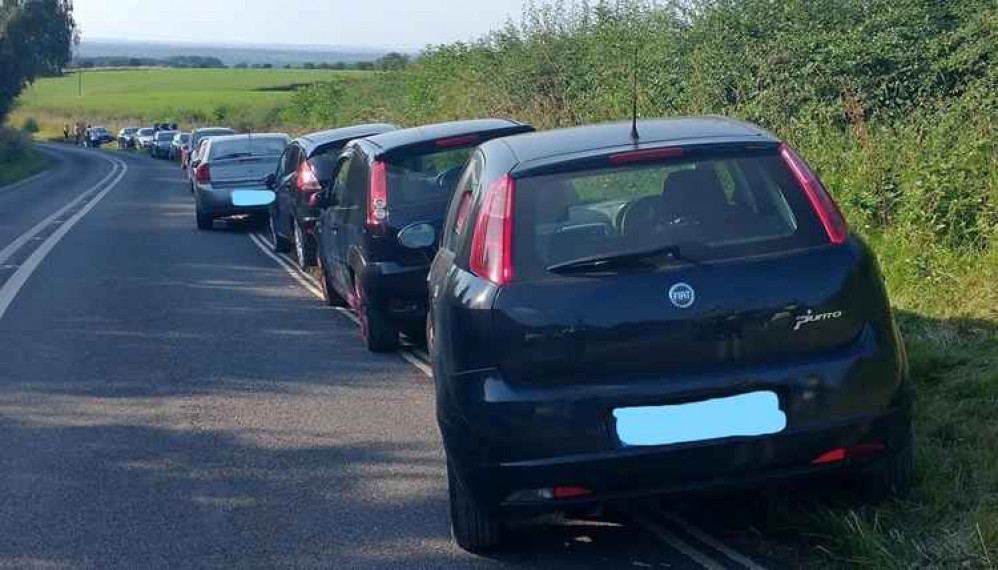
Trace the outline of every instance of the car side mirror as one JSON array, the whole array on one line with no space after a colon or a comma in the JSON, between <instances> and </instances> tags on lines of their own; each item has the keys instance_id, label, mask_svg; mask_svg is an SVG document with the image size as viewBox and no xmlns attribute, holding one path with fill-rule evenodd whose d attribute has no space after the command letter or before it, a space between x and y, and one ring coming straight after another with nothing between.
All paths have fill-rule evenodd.
<instances>
[{"instance_id":1,"label":"car side mirror","mask_svg":"<svg viewBox=\"0 0 998 570\"><path fill-rule=\"evenodd\" d=\"M398 236L398 240L401 245L408 249L424 249L432 247L436 242L437 234L436 229L431 224L425 223L414 223L400 230Z\"/></svg>"},{"instance_id":2,"label":"car side mirror","mask_svg":"<svg viewBox=\"0 0 998 570\"><path fill-rule=\"evenodd\" d=\"M276 188L276 173L269 173L266 177L265 184L268 189L273 190Z\"/></svg>"}]
</instances>

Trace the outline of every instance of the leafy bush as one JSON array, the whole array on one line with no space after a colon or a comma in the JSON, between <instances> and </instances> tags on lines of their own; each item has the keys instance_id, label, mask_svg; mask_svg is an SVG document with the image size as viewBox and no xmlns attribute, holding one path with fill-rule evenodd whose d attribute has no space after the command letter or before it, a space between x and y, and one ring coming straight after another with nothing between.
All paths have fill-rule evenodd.
<instances>
[{"instance_id":1,"label":"leafy bush","mask_svg":"<svg viewBox=\"0 0 998 570\"><path fill-rule=\"evenodd\" d=\"M34 135L40 131L40 128L37 120L32 117L28 117L24 122L22 127L22 131L30 135Z\"/></svg>"}]
</instances>

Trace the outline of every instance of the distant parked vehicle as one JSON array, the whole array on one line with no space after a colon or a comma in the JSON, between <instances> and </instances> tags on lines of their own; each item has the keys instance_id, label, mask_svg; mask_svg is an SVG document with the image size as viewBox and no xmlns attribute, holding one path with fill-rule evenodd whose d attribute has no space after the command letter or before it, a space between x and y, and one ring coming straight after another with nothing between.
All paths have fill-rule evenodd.
<instances>
[{"instance_id":1,"label":"distant parked vehicle","mask_svg":"<svg viewBox=\"0 0 998 570\"><path fill-rule=\"evenodd\" d=\"M140 129L137 127L127 127L120 130L117 138L118 148L123 150L134 149L136 145L135 136Z\"/></svg>"},{"instance_id":2,"label":"distant parked vehicle","mask_svg":"<svg viewBox=\"0 0 998 570\"><path fill-rule=\"evenodd\" d=\"M135 149L144 151L148 149L153 139L154 130L151 128L140 128L134 136L135 145Z\"/></svg>"},{"instance_id":3,"label":"distant parked vehicle","mask_svg":"<svg viewBox=\"0 0 998 570\"><path fill-rule=\"evenodd\" d=\"M213 136L203 142L195 171L194 182L194 193L197 227L202 230L212 230L214 218L242 215L252 215L262 222L268 215L275 196L266 183L268 176L274 172L279 159L290 140L286 134L254 134L247 135Z\"/></svg>"},{"instance_id":4,"label":"distant parked vehicle","mask_svg":"<svg viewBox=\"0 0 998 570\"><path fill-rule=\"evenodd\" d=\"M550 131L489 142L477 149L454 196L429 279L431 305L427 337L437 395L437 415L446 450L453 536L460 547L475 552L500 546L507 523L517 518L675 492L757 485L808 476L854 477L874 499L904 494L911 485L914 461L911 425L912 394L904 348L873 252L849 228L829 194L799 155L775 136L753 125L720 117L640 121L634 138L630 122Z\"/></svg>"},{"instance_id":5,"label":"distant parked vehicle","mask_svg":"<svg viewBox=\"0 0 998 570\"><path fill-rule=\"evenodd\" d=\"M170 160L177 160L181 157L182 150L186 148L190 141L190 133L178 133L175 134L171 144L169 155Z\"/></svg>"},{"instance_id":6,"label":"distant parked vehicle","mask_svg":"<svg viewBox=\"0 0 998 570\"><path fill-rule=\"evenodd\" d=\"M190 149L185 159L182 160L181 167L186 173L192 193L194 189L194 170L199 159L198 153L202 142L208 138L214 136L224 136L237 134L233 129L220 127L206 127L193 130L191 134Z\"/></svg>"},{"instance_id":7,"label":"distant parked vehicle","mask_svg":"<svg viewBox=\"0 0 998 570\"><path fill-rule=\"evenodd\" d=\"M316 195L312 205L322 208L318 230L319 256L327 303L334 304L348 303L359 316L363 339L368 349L375 352L389 351L398 346L400 331L420 338L424 332L427 301L426 277L451 195L473 148L489 139L533 131L531 126L512 121L488 119L447 123L395 131L351 141L337 160L332 188Z\"/></svg>"},{"instance_id":8,"label":"distant parked vehicle","mask_svg":"<svg viewBox=\"0 0 998 570\"><path fill-rule=\"evenodd\" d=\"M174 137L177 133L173 131L167 131L163 130L155 134L152 142L149 147L149 153L152 158L167 158L170 154Z\"/></svg>"},{"instance_id":9,"label":"distant parked vehicle","mask_svg":"<svg viewBox=\"0 0 998 570\"><path fill-rule=\"evenodd\" d=\"M97 126L87 129L87 138L86 143L88 147L95 148L99 148L103 145L115 141L115 137L104 127Z\"/></svg>"},{"instance_id":10,"label":"distant parked vehicle","mask_svg":"<svg viewBox=\"0 0 998 570\"><path fill-rule=\"evenodd\" d=\"M275 190L277 197L271 212L269 226L273 247L277 252L286 253L293 250L296 262L302 269L315 266L316 246L314 230L320 211L309 205L311 196L327 187L332 181L332 172L342 148L351 140L396 130L396 126L388 124L367 124L325 131L302 136L292 142L285 151L275 173L268 178L268 186Z\"/></svg>"}]
</instances>

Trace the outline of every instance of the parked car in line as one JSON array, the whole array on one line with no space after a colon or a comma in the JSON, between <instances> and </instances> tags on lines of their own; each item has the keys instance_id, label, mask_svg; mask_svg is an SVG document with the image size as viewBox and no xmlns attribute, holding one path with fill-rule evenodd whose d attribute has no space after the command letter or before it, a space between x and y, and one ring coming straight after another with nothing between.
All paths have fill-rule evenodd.
<instances>
[{"instance_id":1,"label":"parked car in line","mask_svg":"<svg viewBox=\"0 0 998 570\"><path fill-rule=\"evenodd\" d=\"M220 127L206 127L193 130L191 134L190 150L186 158L182 157L181 168L187 173L187 177L190 183L191 190L193 193L194 185L194 169L197 165L198 159L198 152L203 141L212 136L224 136L237 134L233 129Z\"/></svg>"},{"instance_id":2,"label":"parked car in line","mask_svg":"<svg viewBox=\"0 0 998 570\"><path fill-rule=\"evenodd\" d=\"M137 127L127 127L120 130L117 138L118 148L124 150L135 148L135 136L140 129Z\"/></svg>"},{"instance_id":3,"label":"parked car in line","mask_svg":"<svg viewBox=\"0 0 998 570\"><path fill-rule=\"evenodd\" d=\"M162 130L155 134L153 140L149 146L149 153L151 157L159 159L169 157L171 150L174 137L177 133L173 131Z\"/></svg>"},{"instance_id":4,"label":"parked car in line","mask_svg":"<svg viewBox=\"0 0 998 570\"><path fill-rule=\"evenodd\" d=\"M135 148L138 150L148 150L153 138L154 129L150 128L140 128L134 136L135 144Z\"/></svg>"},{"instance_id":5,"label":"parked car in line","mask_svg":"<svg viewBox=\"0 0 998 570\"><path fill-rule=\"evenodd\" d=\"M189 145L190 139L190 133L185 133L179 132L175 134L171 144L169 155L169 160L178 160L181 156L183 150Z\"/></svg>"},{"instance_id":6,"label":"parked car in line","mask_svg":"<svg viewBox=\"0 0 998 570\"><path fill-rule=\"evenodd\" d=\"M273 173L279 159L290 139L286 134L254 134L244 135L212 136L204 140L194 177L194 193L197 228L203 230L212 230L214 218L242 215L251 215L263 221L269 214L269 209L274 200L274 192L268 188L266 182L268 175Z\"/></svg>"},{"instance_id":7,"label":"parked car in line","mask_svg":"<svg viewBox=\"0 0 998 570\"><path fill-rule=\"evenodd\" d=\"M117 139L109 132L107 128L99 126L95 126L87 129L86 134L86 143L88 147L94 148L98 148L105 144L113 142Z\"/></svg>"},{"instance_id":8,"label":"parked car in line","mask_svg":"<svg viewBox=\"0 0 998 570\"><path fill-rule=\"evenodd\" d=\"M358 315L365 344L369 350L377 352L392 350L398 345L400 331L420 338L425 330L426 300L426 276L436 243L436 233L442 224L452 192L473 148L486 140L533 131L531 126L507 120L487 119L438 124L390 132L349 142L338 160L332 188L316 195L312 205L323 209L317 230L322 282L329 304L348 303Z\"/></svg>"},{"instance_id":9,"label":"parked car in line","mask_svg":"<svg viewBox=\"0 0 998 570\"><path fill-rule=\"evenodd\" d=\"M396 130L396 126L389 124L367 124L309 134L293 140L284 153L276 171L268 180L268 184L276 193L276 200L272 208L269 223L271 242L276 252L285 253L292 251L299 267L306 269L315 265L316 245L314 230L320 211L309 204L311 196L323 189L330 182L337 158L346 144L352 140Z\"/></svg>"},{"instance_id":10,"label":"parked car in line","mask_svg":"<svg viewBox=\"0 0 998 570\"><path fill-rule=\"evenodd\" d=\"M751 485L794 477L826 474L857 476L874 495L903 494L912 479L911 395L905 353L874 254L849 228L829 194L798 154L773 135L751 125L720 117L640 121L635 141L629 123L558 130L488 142L475 153L455 193L429 279L431 302L427 337L437 392L437 414L447 453L453 535L461 547L474 552L500 545L505 522L523 512L556 511L605 501L689 490Z\"/></svg>"}]
</instances>

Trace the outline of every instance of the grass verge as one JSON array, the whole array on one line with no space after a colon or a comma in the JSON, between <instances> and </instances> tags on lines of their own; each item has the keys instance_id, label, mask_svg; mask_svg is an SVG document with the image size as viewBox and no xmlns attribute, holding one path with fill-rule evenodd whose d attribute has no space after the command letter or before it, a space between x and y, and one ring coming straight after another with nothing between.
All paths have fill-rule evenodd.
<instances>
[{"instance_id":1,"label":"grass verge","mask_svg":"<svg viewBox=\"0 0 998 570\"><path fill-rule=\"evenodd\" d=\"M31 145L30 137L17 131L0 127L0 190L9 185L35 175L43 171L47 168L48 163L45 157Z\"/></svg>"}]
</instances>

